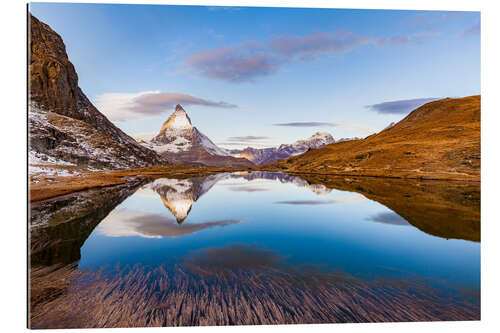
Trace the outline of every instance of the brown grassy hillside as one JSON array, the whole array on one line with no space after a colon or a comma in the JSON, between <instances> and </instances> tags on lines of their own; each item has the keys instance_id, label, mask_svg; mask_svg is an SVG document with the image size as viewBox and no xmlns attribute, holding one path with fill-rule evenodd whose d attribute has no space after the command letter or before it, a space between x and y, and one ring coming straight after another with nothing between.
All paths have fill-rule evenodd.
<instances>
[{"instance_id":1,"label":"brown grassy hillside","mask_svg":"<svg viewBox=\"0 0 500 333\"><path fill-rule=\"evenodd\" d=\"M394 126L364 139L332 144L319 149L311 150L303 154L265 166L259 169L303 173L378 176L406 178L469 180L480 181L480 95L455 99L448 98L428 103L415 110Z\"/></svg>"},{"instance_id":2,"label":"brown grassy hillside","mask_svg":"<svg viewBox=\"0 0 500 333\"><path fill-rule=\"evenodd\" d=\"M429 234L444 238L462 239L479 242L481 237L480 210L480 184L476 182L448 181L423 181L412 179L388 179L373 177L339 177L326 175L302 174L303 178L311 184L321 184L331 189L360 193L367 198L380 203L405 219L408 223Z\"/></svg>"}]
</instances>

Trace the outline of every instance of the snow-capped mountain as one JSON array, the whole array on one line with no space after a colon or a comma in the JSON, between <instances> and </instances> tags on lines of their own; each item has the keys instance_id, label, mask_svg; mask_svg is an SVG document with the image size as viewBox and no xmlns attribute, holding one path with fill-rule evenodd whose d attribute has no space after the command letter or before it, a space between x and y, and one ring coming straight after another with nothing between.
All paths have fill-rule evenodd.
<instances>
[{"instance_id":1,"label":"snow-capped mountain","mask_svg":"<svg viewBox=\"0 0 500 333\"><path fill-rule=\"evenodd\" d=\"M214 144L211 140L192 125L191 120L186 112L181 105L177 105L174 112L163 125L158 135L148 142L144 141L139 142L144 146L155 151L164 158L173 163L200 164L214 166L241 167L245 167L253 165L250 161L244 158L234 157L227 151Z\"/></svg>"},{"instance_id":2,"label":"snow-capped mountain","mask_svg":"<svg viewBox=\"0 0 500 333\"><path fill-rule=\"evenodd\" d=\"M290 154L290 156L296 155L304 152L311 148L319 148L324 146L335 142L331 134L323 131L319 131L308 138L296 141L295 143L289 144L283 144L279 146L278 151L281 152Z\"/></svg>"},{"instance_id":3,"label":"snow-capped mountain","mask_svg":"<svg viewBox=\"0 0 500 333\"><path fill-rule=\"evenodd\" d=\"M276 148L270 148L258 149L250 147L240 150L230 150L229 153L236 157L242 157L247 159L258 165L263 165L277 161L277 160L304 153L309 149L322 147L329 144L335 143L335 141L331 134L323 131L319 131L310 137L305 139L299 140L291 144L283 144Z\"/></svg>"}]
</instances>

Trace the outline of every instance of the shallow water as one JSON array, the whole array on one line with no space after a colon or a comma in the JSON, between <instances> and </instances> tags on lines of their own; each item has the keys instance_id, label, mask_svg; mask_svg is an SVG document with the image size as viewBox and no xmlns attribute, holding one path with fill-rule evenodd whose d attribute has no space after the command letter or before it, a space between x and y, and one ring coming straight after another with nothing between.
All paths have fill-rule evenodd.
<instances>
[{"instance_id":1,"label":"shallow water","mask_svg":"<svg viewBox=\"0 0 500 333\"><path fill-rule=\"evenodd\" d=\"M252 172L213 175L188 179L158 179L141 187L89 227L89 236L83 238L76 270L93 274L83 278L77 276L57 302L44 304L38 319L40 327L80 327L71 318L78 307L105 302L104 291L107 287L116 298L113 306L124 312L133 311L136 322L127 322L104 309L99 310L99 323L81 323L86 327L195 325L210 324L383 321L430 320L479 320L480 262L480 243L468 240L447 238L429 234L414 226L415 222L408 210L403 211L406 219L394 211L358 192L344 191L318 184L312 184L298 177L278 173ZM123 297L138 298L148 305L141 309L132 310L116 300ZM238 307L269 295L267 303L262 302L262 310ZM221 304L221 316L211 314L203 308ZM53 310L72 302L64 314L53 315ZM278 285L288 285L295 290L291 299L287 291L280 291ZM46 252L43 257L60 255L62 249ZM383 315L392 311L407 311L409 315ZM183 299L179 309L173 294ZM462 216L456 216L454 221L459 229ZM339 304L339 309L330 309L332 301ZM234 303L228 302L226 293L234 297ZM184 290L182 296L175 294L174 289ZM310 306L301 305L308 299L312 300ZM86 303L81 301L83 292L86 296ZM378 307L381 314L369 309ZM168 280L168 287L159 283ZM373 292L376 298L366 296ZM185 300L191 294L190 303ZM243 291L246 296L237 296Z\"/></svg>"}]
</instances>

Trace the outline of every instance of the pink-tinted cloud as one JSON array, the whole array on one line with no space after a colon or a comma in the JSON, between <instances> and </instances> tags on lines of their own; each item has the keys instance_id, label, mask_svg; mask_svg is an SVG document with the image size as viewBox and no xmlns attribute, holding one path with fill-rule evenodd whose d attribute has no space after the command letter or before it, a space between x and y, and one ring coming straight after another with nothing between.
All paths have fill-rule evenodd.
<instances>
[{"instance_id":1,"label":"pink-tinted cloud","mask_svg":"<svg viewBox=\"0 0 500 333\"><path fill-rule=\"evenodd\" d=\"M273 75L278 72L283 65L298 60L307 61L323 56L328 56L345 53L366 44L373 44L380 47L407 44L411 42L417 42L436 34L436 32L426 32L409 35L403 35L377 39L366 36L362 36L347 30L339 30L331 32L317 32L306 35L277 35L264 44L254 41L202 51L189 55L182 63L184 67L201 76L211 79L235 82L252 81L257 78Z\"/></svg>"},{"instance_id":2,"label":"pink-tinted cloud","mask_svg":"<svg viewBox=\"0 0 500 333\"><path fill-rule=\"evenodd\" d=\"M256 77L267 76L275 73L278 69L278 59L261 48L259 44L255 42L249 42L231 47L225 47L199 52L191 55L186 58L183 64L197 73L205 77L212 79L220 79L228 81L238 82L250 80Z\"/></svg>"},{"instance_id":3,"label":"pink-tinted cloud","mask_svg":"<svg viewBox=\"0 0 500 333\"><path fill-rule=\"evenodd\" d=\"M437 98L430 97L428 98L422 98L402 100L391 101L370 105L365 107L381 114L406 114L423 105L427 103L439 99Z\"/></svg>"},{"instance_id":4,"label":"pink-tinted cloud","mask_svg":"<svg viewBox=\"0 0 500 333\"><path fill-rule=\"evenodd\" d=\"M411 41L411 37L408 35L401 35L399 36L395 36L388 38L382 38L375 40L375 44L380 47L398 45L402 45L407 44Z\"/></svg>"},{"instance_id":5,"label":"pink-tinted cloud","mask_svg":"<svg viewBox=\"0 0 500 333\"><path fill-rule=\"evenodd\" d=\"M467 14L467 12L449 11L444 12L421 12L405 20L404 22L407 26L418 27L431 28L451 20L458 19L462 17Z\"/></svg>"},{"instance_id":6,"label":"pink-tinted cloud","mask_svg":"<svg viewBox=\"0 0 500 333\"><path fill-rule=\"evenodd\" d=\"M161 112L167 109L173 108L176 104L189 105L200 105L209 107L228 108L237 108L236 105L223 102L216 102L199 98L185 94L173 92L166 93L153 93L141 95L137 97L133 100L133 105L129 108L135 112L148 114Z\"/></svg>"},{"instance_id":7,"label":"pink-tinted cloud","mask_svg":"<svg viewBox=\"0 0 500 333\"><path fill-rule=\"evenodd\" d=\"M114 121L121 121L148 116L155 116L173 108L176 104L180 104L184 106L197 105L208 107L231 109L239 106L222 101L217 102L196 97L191 95L173 92L145 91L137 93L108 93L97 96L96 101L96 105L100 111L104 113L109 118Z\"/></svg>"},{"instance_id":8,"label":"pink-tinted cloud","mask_svg":"<svg viewBox=\"0 0 500 333\"><path fill-rule=\"evenodd\" d=\"M278 36L272 39L270 45L270 50L289 59L296 58L304 59L313 58L320 55L343 53L348 51L362 44L370 41L370 38L357 35L352 32L345 30L340 30L332 32L317 32L305 36L293 35L284 35Z\"/></svg>"},{"instance_id":9,"label":"pink-tinted cloud","mask_svg":"<svg viewBox=\"0 0 500 333\"><path fill-rule=\"evenodd\" d=\"M271 137L267 136L256 136L251 135L247 136L240 136L230 137L226 139L229 141L240 141L251 142L255 141L271 139Z\"/></svg>"},{"instance_id":10,"label":"pink-tinted cloud","mask_svg":"<svg viewBox=\"0 0 500 333\"><path fill-rule=\"evenodd\" d=\"M478 23L464 30L461 35L464 37L475 35L479 35L481 31L480 23Z\"/></svg>"},{"instance_id":11,"label":"pink-tinted cloud","mask_svg":"<svg viewBox=\"0 0 500 333\"><path fill-rule=\"evenodd\" d=\"M379 38L373 40L376 46L381 47L393 46L400 45L404 45L412 43L417 43L421 42L426 39L440 35L438 31L424 31L419 33L399 35L386 38Z\"/></svg>"}]
</instances>

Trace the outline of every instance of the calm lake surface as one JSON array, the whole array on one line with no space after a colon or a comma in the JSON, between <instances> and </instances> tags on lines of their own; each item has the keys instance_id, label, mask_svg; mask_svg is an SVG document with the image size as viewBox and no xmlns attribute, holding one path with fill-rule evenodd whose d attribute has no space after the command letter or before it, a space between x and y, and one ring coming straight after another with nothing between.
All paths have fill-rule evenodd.
<instances>
[{"instance_id":1,"label":"calm lake surface","mask_svg":"<svg viewBox=\"0 0 500 333\"><path fill-rule=\"evenodd\" d=\"M358 192L340 190L281 173L245 172L184 179L159 179L139 187L102 217L96 217L87 231L60 231L65 222L48 223L49 227L39 226L34 237L38 239L64 238L64 232L79 234L65 237L72 240L80 237L76 257L57 261L66 248L57 247L72 241L55 241L50 251L42 248L40 257L32 257L32 266L58 266L47 274L33 274L32 287L60 279L56 274L64 274L70 282L56 301L41 298L32 309L32 325L36 327L70 327L155 326L216 324L384 321L441 320L479 320L480 268L480 242L426 233L394 211ZM97 303L103 306L82 322L75 322L76 312L95 307ZM458 229L462 217L456 216Z\"/></svg>"}]
</instances>

